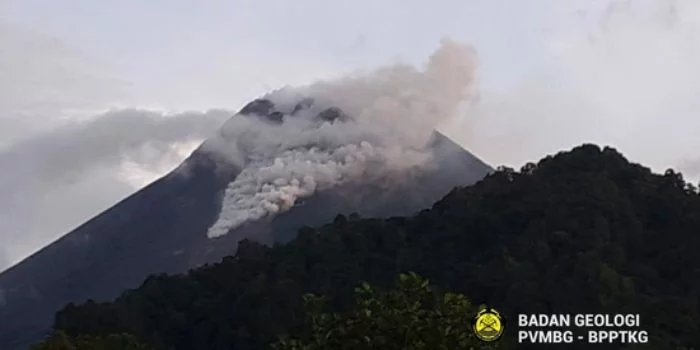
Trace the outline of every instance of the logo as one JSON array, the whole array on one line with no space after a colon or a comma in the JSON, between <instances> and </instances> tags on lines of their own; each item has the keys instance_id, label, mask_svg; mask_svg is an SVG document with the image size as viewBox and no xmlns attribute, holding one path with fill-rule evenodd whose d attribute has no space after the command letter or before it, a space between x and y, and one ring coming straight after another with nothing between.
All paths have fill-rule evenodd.
<instances>
[{"instance_id":1,"label":"logo","mask_svg":"<svg viewBox=\"0 0 700 350\"><path fill-rule=\"evenodd\" d=\"M475 334L479 339L485 342L490 342L498 340L502 336L504 329L504 321L501 315L496 310L489 308L480 310L472 321L472 327Z\"/></svg>"}]
</instances>

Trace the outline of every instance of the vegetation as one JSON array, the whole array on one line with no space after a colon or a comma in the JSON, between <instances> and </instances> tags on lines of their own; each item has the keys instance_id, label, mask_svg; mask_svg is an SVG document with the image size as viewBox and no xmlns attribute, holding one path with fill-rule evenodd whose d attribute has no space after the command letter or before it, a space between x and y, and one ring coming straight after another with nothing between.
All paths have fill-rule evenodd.
<instances>
[{"instance_id":1,"label":"vegetation","mask_svg":"<svg viewBox=\"0 0 700 350\"><path fill-rule=\"evenodd\" d=\"M184 275L150 277L136 290L128 291L113 302L68 305L56 315L54 328L72 336L129 333L157 349L267 349L284 334L300 335L281 346L285 349L313 348L314 332L309 336L302 296L309 293L329 296L327 305L334 314L349 315L315 324L315 331L335 328L359 333L362 328L348 327L348 321L361 317L351 311L356 306L354 290L363 280L382 289L391 286L400 273L414 271L444 289L467 295L475 303L493 306L506 316L523 313L640 313L642 328L649 332L651 348L700 347L700 240L700 197L693 185L686 184L681 175L671 170L660 176L639 165L630 163L614 149L585 145L523 167L519 172L504 167L472 186L454 190L434 206L409 218L369 219L338 217L329 226L302 229L296 239L287 244L270 247L243 240L236 255ZM382 322L383 315L365 322ZM408 317L397 322L411 324Z\"/></svg>"},{"instance_id":2,"label":"vegetation","mask_svg":"<svg viewBox=\"0 0 700 350\"><path fill-rule=\"evenodd\" d=\"M42 343L32 346L30 350L150 350L152 349L140 343L132 336L124 334L116 335L111 335L104 337L86 336L70 337L63 332L59 331L49 336Z\"/></svg>"},{"instance_id":3,"label":"vegetation","mask_svg":"<svg viewBox=\"0 0 700 350\"><path fill-rule=\"evenodd\" d=\"M427 281L414 274L402 274L394 290L380 291L365 283L356 290L357 308L345 314L322 313L325 298L310 294L304 296L304 305L311 323L303 340L286 336L272 346L276 350L324 350L328 349L349 350L363 349L392 350L444 350L475 349L485 345L477 340L470 329L471 317L475 314L475 310L464 295L449 293L436 296Z\"/></svg>"}]
</instances>

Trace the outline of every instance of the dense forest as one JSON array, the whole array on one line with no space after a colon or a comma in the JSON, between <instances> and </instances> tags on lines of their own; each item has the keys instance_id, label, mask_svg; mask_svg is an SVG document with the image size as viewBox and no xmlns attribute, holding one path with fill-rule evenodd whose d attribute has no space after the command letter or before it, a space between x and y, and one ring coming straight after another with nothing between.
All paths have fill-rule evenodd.
<instances>
[{"instance_id":1,"label":"dense forest","mask_svg":"<svg viewBox=\"0 0 700 350\"><path fill-rule=\"evenodd\" d=\"M359 308L355 290L365 282L380 289L393 287L399 275L411 271L428 279L436 290L465 294L470 305L489 304L507 316L522 313L640 313L641 327L649 332L650 345L624 348L676 349L700 346L700 194L672 169L663 174L654 174L647 168L629 162L614 149L585 145L526 165L519 171L502 167L473 186L457 188L432 207L407 218L378 219L340 216L324 227L302 229L293 241L271 247L245 240L240 243L237 254L182 275L149 277L138 289L127 291L112 302L68 305L55 316L55 337L112 337L116 334L128 334L152 349L278 349L283 339L312 339L314 329L307 316L308 293L325 296L327 311L339 315L352 315ZM501 348L512 343L513 332L507 332ZM435 344L426 344L425 349L440 348ZM571 348L589 349L585 343ZM376 349L357 345L356 349Z\"/></svg>"}]
</instances>

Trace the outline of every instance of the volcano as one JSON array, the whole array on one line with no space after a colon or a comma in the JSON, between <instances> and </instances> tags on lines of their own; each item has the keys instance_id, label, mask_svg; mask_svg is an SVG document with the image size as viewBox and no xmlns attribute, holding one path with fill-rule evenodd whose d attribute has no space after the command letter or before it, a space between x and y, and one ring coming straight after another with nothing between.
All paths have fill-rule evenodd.
<instances>
[{"instance_id":1,"label":"volcano","mask_svg":"<svg viewBox=\"0 0 700 350\"><path fill-rule=\"evenodd\" d=\"M316 226L330 222L339 215L359 215L363 217L386 217L411 214L429 207L455 187L469 185L481 179L493 169L439 132L433 132L421 151L431 156L420 163L402 168L387 179L368 172L366 164L376 160L361 158L364 173L353 172L352 181L340 181L337 176L331 181L315 181L311 192L307 183L281 183L262 198L259 192L247 199L252 202L267 201L262 212L255 207L239 209L241 201L236 192L237 181L245 174L256 177L264 168L250 168L256 159L247 159L244 164L227 161L224 153L212 151L212 142L206 142L196 150L176 169L73 230L0 275L0 349L23 349L50 331L54 313L68 303L88 300L103 301L115 298L126 289L135 288L149 275L180 273L235 253L240 239L249 238L268 243L289 241L302 226ZM306 124L324 130L351 128L355 117L336 107L322 107L307 98L284 108L267 99L257 99L246 106L230 121L248 121L272 130L306 117ZM329 140L319 137L312 142L293 144L292 151L302 154L339 154L326 152ZM351 171L346 162L351 158L358 164L357 157L346 155L339 161L322 163L347 172ZM225 218L227 197L234 207L218 234L212 235L212 227ZM234 225L229 218L239 218L244 209L253 213ZM225 126L217 137L241 143L227 134ZM302 158L298 163L309 167L318 164ZM250 133L239 131L239 138ZM279 164L278 157L270 164Z\"/></svg>"}]
</instances>

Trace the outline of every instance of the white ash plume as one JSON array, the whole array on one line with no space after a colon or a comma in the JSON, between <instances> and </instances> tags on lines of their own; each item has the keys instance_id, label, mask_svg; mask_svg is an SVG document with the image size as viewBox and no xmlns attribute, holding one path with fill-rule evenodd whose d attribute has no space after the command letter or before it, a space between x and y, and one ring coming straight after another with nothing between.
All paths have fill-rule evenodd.
<instances>
[{"instance_id":1,"label":"white ash plume","mask_svg":"<svg viewBox=\"0 0 700 350\"><path fill-rule=\"evenodd\" d=\"M431 158L431 151L425 147L436 127L443 121L455 115L474 94L474 74L476 66L476 53L469 47L445 39L441 46L431 57L423 70L404 65L380 68L373 72L299 88L285 88L265 96L274 106L272 114L260 118L238 115L227 122L220 133L203 143L202 150L212 152L243 170L226 189L219 218L208 231L209 238L221 236L249 221L271 216L290 209L298 199L308 197L318 191L353 182L371 183L381 179L399 177L409 169L426 166ZM319 119L331 107L339 108L329 114L339 118L333 120ZM302 100L306 96L311 96L314 100Z\"/></svg>"}]
</instances>

